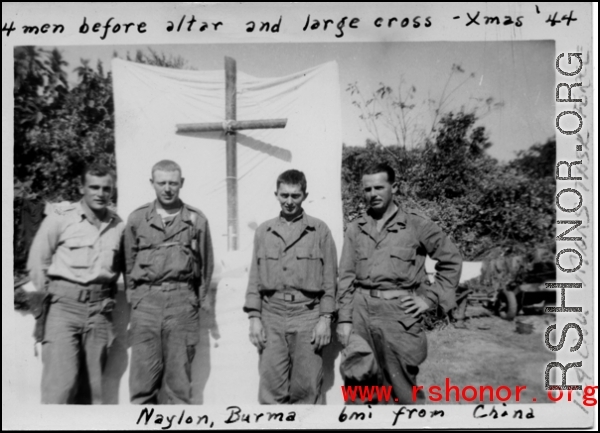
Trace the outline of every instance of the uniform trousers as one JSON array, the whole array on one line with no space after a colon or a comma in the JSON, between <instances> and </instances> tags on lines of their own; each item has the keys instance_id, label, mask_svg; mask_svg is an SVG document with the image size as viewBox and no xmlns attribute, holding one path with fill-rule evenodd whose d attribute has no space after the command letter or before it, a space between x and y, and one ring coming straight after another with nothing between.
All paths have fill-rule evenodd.
<instances>
[{"instance_id":1,"label":"uniform trousers","mask_svg":"<svg viewBox=\"0 0 600 433\"><path fill-rule=\"evenodd\" d=\"M132 351L130 367L130 399L133 404L189 404L191 399L191 366L195 353L195 347L199 340L199 304L198 297L192 289L184 284L173 290L164 290L159 287L140 285L132 291L130 299L132 307L129 334L129 340Z\"/></svg>"},{"instance_id":2,"label":"uniform trousers","mask_svg":"<svg viewBox=\"0 0 600 433\"><path fill-rule=\"evenodd\" d=\"M260 381L259 386L259 403L264 404L318 404L322 403L321 388L323 377L322 359L320 351L316 351L316 345L311 343L312 333L318 322L320 314L318 299L311 299L296 295L296 301L286 301L275 296L263 297L261 319L267 338L266 346L260 355L259 364Z\"/></svg>"},{"instance_id":3,"label":"uniform trousers","mask_svg":"<svg viewBox=\"0 0 600 433\"><path fill-rule=\"evenodd\" d=\"M422 393L419 393L417 400L413 401L413 386L417 385L416 378L419 370L419 366L427 357L427 344L426 337L421 320L414 321L401 307L402 297L393 299L386 299L371 297L368 291L357 289L354 294L353 307L353 331L366 340L373 351L379 368L379 374L374 383L363 383L362 385L392 386L392 399L387 403L406 404L422 403Z\"/></svg>"},{"instance_id":4,"label":"uniform trousers","mask_svg":"<svg viewBox=\"0 0 600 433\"><path fill-rule=\"evenodd\" d=\"M42 404L67 404L72 403L80 385L80 378L86 376L79 370L86 367L92 404L102 404L102 374L106 361L108 349L113 339L112 318L110 311L103 311L104 301L82 301L70 297L53 294L46 321L44 338L42 342ZM64 288L59 281L51 281L48 288L49 293Z\"/></svg>"}]
</instances>

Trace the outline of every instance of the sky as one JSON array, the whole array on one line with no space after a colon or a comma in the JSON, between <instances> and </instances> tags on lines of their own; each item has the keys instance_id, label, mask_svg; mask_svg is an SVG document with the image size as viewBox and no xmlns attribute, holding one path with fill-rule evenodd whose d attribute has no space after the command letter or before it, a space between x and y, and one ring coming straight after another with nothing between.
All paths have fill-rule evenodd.
<instances>
[{"instance_id":1,"label":"sky","mask_svg":"<svg viewBox=\"0 0 600 433\"><path fill-rule=\"evenodd\" d=\"M80 59L89 59L94 66L98 60L103 62L105 70L110 70L110 62L115 53L123 59L128 53L134 57L136 50L149 48L169 56L180 56L187 61L188 67L200 70L223 70L225 56L235 57L239 71L258 77L271 77L284 76L334 60L339 65L343 139L346 145L360 146L373 137L359 117L361 113L352 103L354 97L347 90L349 83L357 83L363 95L367 95L377 89L382 82L396 89L401 81L416 88L414 101L418 103L432 99L439 100L446 85L450 90L465 81L450 97L446 109L458 111L464 106L473 106L476 100L491 97L504 106L488 112L484 109L478 124L485 127L492 145L488 152L491 156L504 161L514 158L516 152L544 142L555 135L554 68L555 54L554 41L516 41L512 42L404 42L382 43L314 43L166 45L59 46L67 63L71 83L76 83L76 75L72 72L80 63ZM429 128L432 122L431 109L415 108L415 126ZM384 145L396 144L393 135L380 128L380 138ZM449 81L453 64L459 64L465 73L455 73Z\"/></svg>"}]
</instances>

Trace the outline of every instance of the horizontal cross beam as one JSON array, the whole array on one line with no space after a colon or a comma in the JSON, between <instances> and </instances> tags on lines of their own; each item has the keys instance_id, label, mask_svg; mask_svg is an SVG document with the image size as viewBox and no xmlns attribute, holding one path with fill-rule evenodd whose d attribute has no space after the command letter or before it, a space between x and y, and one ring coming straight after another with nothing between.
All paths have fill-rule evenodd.
<instances>
[{"instance_id":1,"label":"horizontal cross beam","mask_svg":"<svg viewBox=\"0 0 600 433\"><path fill-rule=\"evenodd\" d=\"M205 132L218 131L232 132L240 130L259 129L268 129L285 128L288 119L269 119L267 120L252 120L240 121L232 120L221 122L200 123L188 124L180 124L176 125L178 133Z\"/></svg>"}]
</instances>

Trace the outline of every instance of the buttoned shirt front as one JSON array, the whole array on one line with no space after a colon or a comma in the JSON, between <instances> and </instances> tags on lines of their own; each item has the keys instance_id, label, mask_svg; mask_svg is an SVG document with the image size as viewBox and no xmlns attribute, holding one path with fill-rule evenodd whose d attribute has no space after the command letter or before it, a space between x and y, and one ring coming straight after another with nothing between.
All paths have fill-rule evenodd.
<instances>
[{"instance_id":1,"label":"buttoned shirt front","mask_svg":"<svg viewBox=\"0 0 600 433\"><path fill-rule=\"evenodd\" d=\"M160 284L164 282L196 282L199 286L199 294L201 301L205 297L212 277L214 262L211 237L207 219L201 211L182 202L181 210L166 227L162 218L157 211L157 201L139 207L129 216L124 235L126 271L126 281L128 289L140 284Z\"/></svg>"},{"instance_id":2,"label":"buttoned shirt front","mask_svg":"<svg viewBox=\"0 0 600 433\"><path fill-rule=\"evenodd\" d=\"M383 226L381 231L377 231L377 222L368 214L363 215L349 225L346 232L340 265L340 278L338 296L339 322L352 322L352 296L356 287L364 287L382 290L397 289L418 289L425 287L423 295L429 300L431 305L440 306L447 311L455 306L454 293L459 281L462 264L462 258L457 248L435 223L419 215L399 209ZM435 282L431 285L426 285L425 259L426 255L437 261Z\"/></svg>"},{"instance_id":3,"label":"buttoned shirt front","mask_svg":"<svg viewBox=\"0 0 600 433\"><path fill-rule=\"evenodd\" d=\"M103 284L115 281L122 268L122 235L124 228L124 223L117 214L109 210L105 219L100 222L100 228L96 227L84 210L82 203L79 202L65 206L57 206L43 221L33 241L28 260L28 267L32 281L38 290L42 290L45 286L47 277L58 278L81 284Z\"/></svg>"},{"instance_id":4,"label":"buttoned shirt front","mask_svg":"<svg viewBox=\"0 0 600 433\"><path fill-rule=\"evenodd\" d=\"M334 313L337 271L337 253L330 231L326 224L320 220L303 213L300 217L290 223L280 216L261 224L255 233L254 248L244 309L252 317L260 317L262 301L262 294L284 290L288 287L312 293L321 294L320 303L320 314Z\"/></svg>"}]
</instances>

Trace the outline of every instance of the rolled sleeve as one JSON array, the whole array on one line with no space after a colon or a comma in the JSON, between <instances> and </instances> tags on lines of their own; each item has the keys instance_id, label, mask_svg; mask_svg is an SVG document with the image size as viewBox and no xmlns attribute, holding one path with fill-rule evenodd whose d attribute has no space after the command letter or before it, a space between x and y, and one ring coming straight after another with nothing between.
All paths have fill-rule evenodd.
<instances>
[{"instance_id":1,"label":"rolled sleeve","mask_svg":"<svg viewBox=\"0 0 600 433\"><path fill-rule=\"evenodd\" d=\"M432 301L434 306L440 306L446 313L456 306L455 292L459 282L462 266L462 258L458 249L436 224L429 222L424 225L421 238L423 246L430 257L437 262L435 267L436 271L435 282L425 290L425 297Z\"/></svg>"},{"instance_id":2,"label":"rolled sleeve","mask_svg":"<svg viewBox=\"0 0 600 433\"><path fill-rule=\"evenodd\" d=\"M355 234L355 230L354 223L348 227L345 235L340 264L340 275L337 299L338 323L348 322L352 322L352 307L354 291L354 283L356 276L356 264L354 240Z\"/></svg>"}]
</instances>

